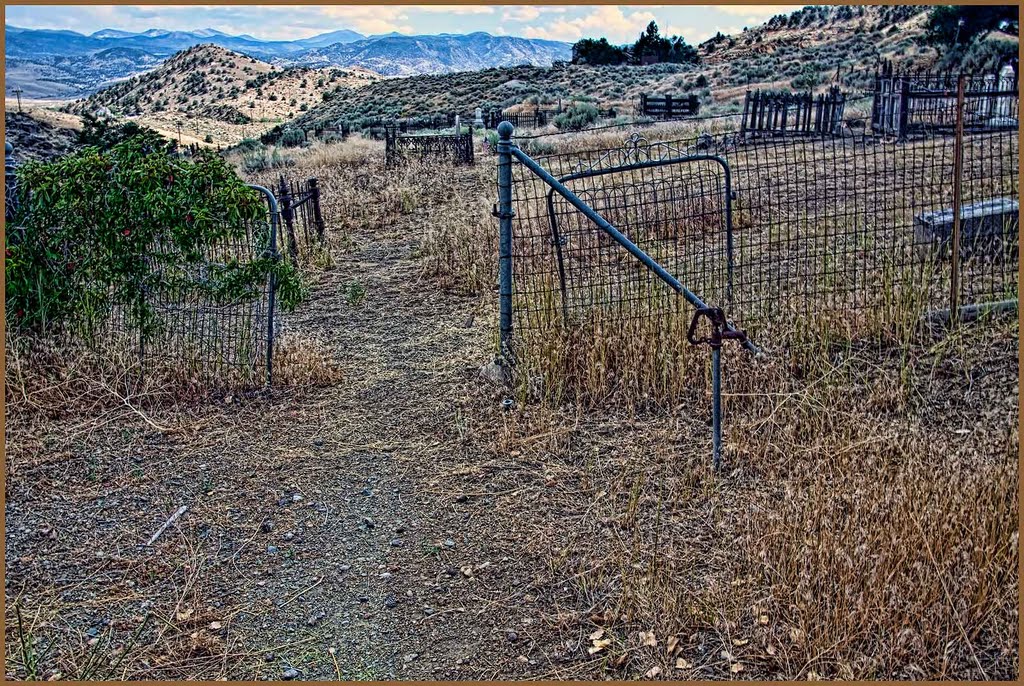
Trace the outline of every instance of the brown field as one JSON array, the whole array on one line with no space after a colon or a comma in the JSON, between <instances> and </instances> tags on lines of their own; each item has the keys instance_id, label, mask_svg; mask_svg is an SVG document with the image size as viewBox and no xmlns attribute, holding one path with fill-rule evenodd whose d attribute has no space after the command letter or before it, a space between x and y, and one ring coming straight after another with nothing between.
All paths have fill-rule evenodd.
<instances>
[{"instance_id":1,"label":"brown field","mask_svg":"<svg viewBox=\"0 0 1024 686\"><path fill-rule=\"evenodd\" d=\"M724 351L725 469L710 468L710 378L707 351L684 343L685 307L668 318L609 319L535 338L510 389L481 373L497 349L495 157L479 152L474 166L414 165L385 171L383 143L354 138L342 143L260 153L282 165L248 173L255 183L316 176L321 185L332 258L307 270L312 294L284 319L279 382L272 391L205 394L166 375L141 382L57 350L40 366L8 351L6 398L6 674L8 678L281 679L292 668L304 679L1018 679L1018 320L1010 315L944 328L919 326L919 301L898 298L889 313L854 328L844 315L771 320L760 336L766 355L756 358L729 344ZM536 154L576 154L621 143L628 131L612 130L532 143ZM686 138L687 124L642 129L652 141ZM151 546L145 542L181 506L189 507ZM785 157L773 170L790 174Z\"/></svg>"}]
</instances>

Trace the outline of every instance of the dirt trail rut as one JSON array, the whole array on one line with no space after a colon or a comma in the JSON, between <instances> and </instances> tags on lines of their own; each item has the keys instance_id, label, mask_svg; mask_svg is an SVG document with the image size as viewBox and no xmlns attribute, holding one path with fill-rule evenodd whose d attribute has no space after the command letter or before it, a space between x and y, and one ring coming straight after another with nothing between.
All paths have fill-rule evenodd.
<instances>
[{"instance_id":1,"label":"dirt trail rut","mask_svg":"<svg viewBox=\"0 0 1024 686\"><path fill-rule=\"evenodd\" d=\"M455 678L509 676L510 663L521 673L543 668L530 652L529 628L536 623L514 598L526 594L529 578L518 553L485 510L494 502L485 492L447 491L437 478L462 462L457 405L469 385L482 385L475 372L489 355L490 317L480 310L480 299L443 294L421 278L413 243L400 237L363 236L317 286L306 307L285 323L298 331L317 331L344 361L346 379L323 398L321 419L304 427L323 461L312 484L332 514L306 528L303 547L312 557L304 563L311 585L319 575L325 579L287 609L288 614L314 618L314 624L333 627L342 675L351 678ZM332 676L328 673L302 673L308 678Z\"/></svg>"}]
</instances>

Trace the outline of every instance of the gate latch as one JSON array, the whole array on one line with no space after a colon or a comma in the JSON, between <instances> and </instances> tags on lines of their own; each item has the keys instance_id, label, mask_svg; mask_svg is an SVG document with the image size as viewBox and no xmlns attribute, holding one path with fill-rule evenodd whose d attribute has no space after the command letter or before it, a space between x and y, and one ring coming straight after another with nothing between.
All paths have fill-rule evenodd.
<instances>
[{"instance_id":1,"label":"gate latch","mask_svg":"<svg viewBox=\"0 0 1024 686\"><path fill-rule=\"evenodd\" d=\"M501 219L509 219L516 215L514 211L503 212L499 210L497 204L494 204L492 210L491 214L495 217Z\"/></svg>"},{"instance_id":2,"label":"gate latch","mask_svg":"<svg viewBox=\"0 0 1024 686\"><path fill-rule=\"evenodd\" d=\"M703 307L696 310L688 327L687 338L692 345L706 344L713 349L720 349L724 340L735 340L742 343L748 339L745 331L730 328L723 310L718 307ZM711 328L710 336L697 338L696 334L699 320L703 317L707 318Z\"/></svg>"}]
</instances>

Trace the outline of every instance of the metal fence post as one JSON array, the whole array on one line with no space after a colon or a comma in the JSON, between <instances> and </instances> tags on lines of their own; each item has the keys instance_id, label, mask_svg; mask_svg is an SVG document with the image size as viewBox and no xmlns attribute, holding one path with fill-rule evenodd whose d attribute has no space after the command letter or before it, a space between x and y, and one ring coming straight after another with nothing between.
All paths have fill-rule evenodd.
<instances>
[{"instance_id":1,"label":"metal fence post","mask_svg":"<svg viewBox=\"0 0 1024 686\"><path fill-rule=\"evenodd\" d=\"M498 157L498 206L495 213L499 220L499 296L500 318L500 353L505 360L511 364L514 360L511 349L512 327L512 216L512 171L511 138L515 128L509 122L503 121L498 125L497 130L499 136L496 148Z\"/></svg>"},{"instance_id":2,"label":"metal fence post","mask_svg":"<svg viewBox=\"0 0 1024 686\"><path fill-rule=\"evenodd\" d=\"M721 409L721 352L720 347L713 347L711 356L712 368L712 398L713 402L712 413L713 451L713 468L717 473L721 467L721 438L722 434L721 425L722 414Z\"/></svg>"},{"instance_id":3,"label":"metal fence post","mask_svg":"<svg viewBox=\"0 0 1024 686\"><path fill-rule=\"evenodd\" d=\"M962 194L965 84L965 77L961 74L958 78L957 88L956 127L954 146L953 223L951 241L950 317L959 319L961 242L962 228L961 216Z\"/></svg>"},{"instance_id":4,"label":"metal fence post","mask_svg":"<svg viewBox=\"0 0 1024 686\"><path fill-rule=\"evenodd\" d=\"M275 335L274 323L277 283L275 273L271 270L268 276L267 319L265 363L265 384L268 389L272 385L273 351ZM282 258L277 248L279 216L279 207L276 199L270 189L250 183L249 187L262 194L267 203L270 222L270 235L265 254L275 263Z\"/></svg>"}]
</instances>

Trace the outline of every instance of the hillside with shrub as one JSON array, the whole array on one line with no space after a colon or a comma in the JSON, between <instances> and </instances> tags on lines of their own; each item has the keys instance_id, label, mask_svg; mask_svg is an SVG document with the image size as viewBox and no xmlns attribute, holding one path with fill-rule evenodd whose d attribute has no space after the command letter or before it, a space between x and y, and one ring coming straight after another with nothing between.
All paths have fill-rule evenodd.
<instances>
[{"instance_id":1,"label":"hillside with shrub","mask_svg":"<svg viewBox=\"0 0 1024 686\"><path fill-rule=\"evenodd\" d=\"M747 89L822 90L827 84L838 83L851 93L869 90L877 65L884 60L912 68L994 69L1010 53L1017 54L1016 37L994 32L954 50L925 41L929 18L928 6L810 6L790 14L783 14L731 37L720 33L698 45L696 58L679 63L667 62L642 65L617 53L618 48L599 38L582 42L601 64L559 63L547 68L526 66L382 80L361 88L341 88L321 104L300 115L294 123L303 129L343 120L353 123L381 117L411 117L438 112L471 113L476 107L501 109L523 105L552 106L577 100L627 113L641 93L682 95L695 92L702 101L702 113L738 110Z\"/></svg>"},{"instance_id":2,"label":"hillside with shrub","mask_svg":"<svg viewBox=\"0 0 1024 686\"><path fill-rule=\"evenodd\" d=\"M328 94L339 88L356 89L379 78L366 70L299 67L282 68L214 45L201 45L179 52L153 71L128 79L68 105L68 111L78 114L106 111L113 115L134 118L155 128L174 131L180 123L183 132L220 143L233 143L250 133L268 128L265 123L274 123L290 119L323 101Z\"/></svg>"}]
</instances>

